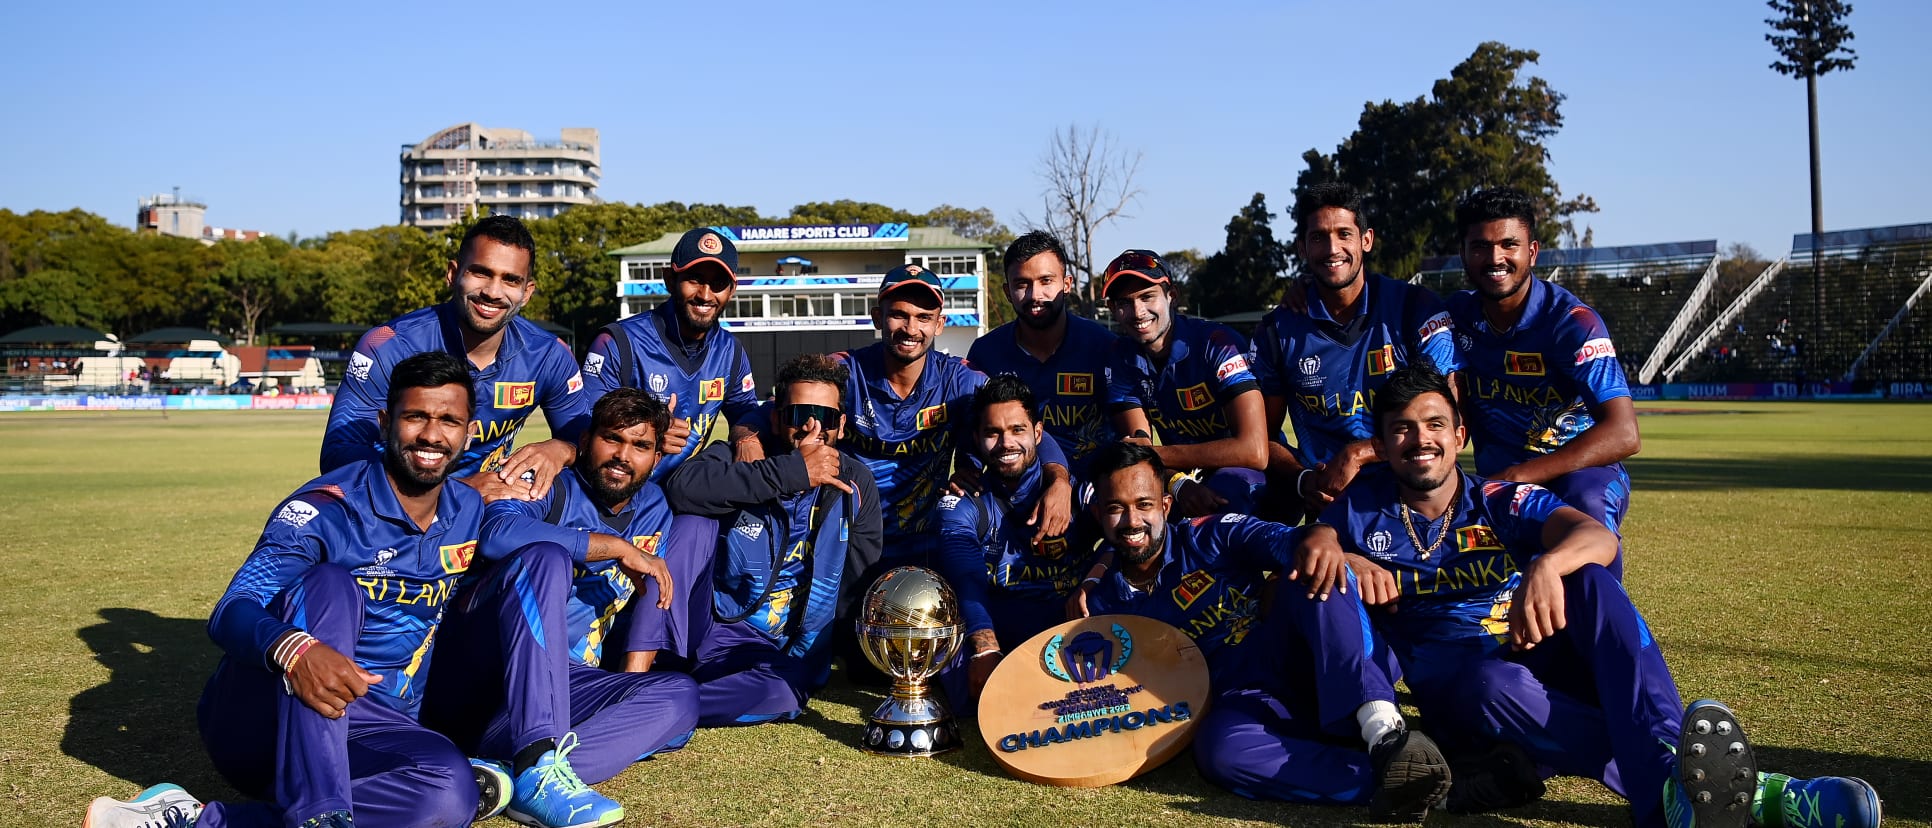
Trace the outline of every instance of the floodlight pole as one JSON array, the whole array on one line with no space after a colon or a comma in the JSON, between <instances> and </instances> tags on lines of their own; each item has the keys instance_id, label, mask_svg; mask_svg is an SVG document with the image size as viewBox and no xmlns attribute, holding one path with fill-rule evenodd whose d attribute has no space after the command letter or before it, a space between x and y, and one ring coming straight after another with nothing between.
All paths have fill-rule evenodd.
<instances>
[{"instance_id":1,"label":"floodlight pole","mask_svg":"<svg viewBox=\"0 0 1932 828\"><path fill-rule=\"evenodd\" d=\"M1805 348L1805 362L1811 366L1821 365L1817 355L1823 344L1823 316L1824 294L1821 271L1821 252L1823 227L1822 188L1817 97L1817 74L1814 68L1806 73L1809 124L1812 246L1811 253L1811 276L1814 302L1812 340Z\"/></svg>"}]
</instances>

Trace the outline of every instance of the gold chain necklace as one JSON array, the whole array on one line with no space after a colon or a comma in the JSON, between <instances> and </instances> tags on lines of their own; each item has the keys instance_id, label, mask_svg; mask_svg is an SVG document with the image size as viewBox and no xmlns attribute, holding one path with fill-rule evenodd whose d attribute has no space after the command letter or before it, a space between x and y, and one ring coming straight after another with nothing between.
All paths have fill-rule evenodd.
<instances>
[{"instance_id":1,"label":"gold chain necklace","mask_svg":"<svg viewBox=\"0 0 1932 828\"><path fill-rule=\"evenodd\" d=\"M1442 527L1432 542L1425 547L1414 527L1411 516L1411 510L1406 503L1402 505L1402 518L1409 537L1417 551L1420 559L1425 561L1442 546L1449 532L1450 527L1453 522L1455 503L1452 498L1444 514Z\"/></svg>"}]
</instances>

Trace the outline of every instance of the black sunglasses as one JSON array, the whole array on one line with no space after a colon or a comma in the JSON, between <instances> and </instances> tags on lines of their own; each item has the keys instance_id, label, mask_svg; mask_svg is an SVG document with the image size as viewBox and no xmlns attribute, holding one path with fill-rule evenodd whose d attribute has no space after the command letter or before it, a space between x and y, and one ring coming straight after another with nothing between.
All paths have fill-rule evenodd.
<instances>
[{"instance_id":1,"label":"black sunglasses","mask_svg":"<svg viewBox=\"0 0 1932 828\"><path fill-rule=\"evenodd\" d=\"M826 431L835 430L840 427L842 420L842 411L835 407L803 403L787 405L782 410L785 421L790 427L803 427L811 420L817 420Z\"/></svg>"}]
</instances>

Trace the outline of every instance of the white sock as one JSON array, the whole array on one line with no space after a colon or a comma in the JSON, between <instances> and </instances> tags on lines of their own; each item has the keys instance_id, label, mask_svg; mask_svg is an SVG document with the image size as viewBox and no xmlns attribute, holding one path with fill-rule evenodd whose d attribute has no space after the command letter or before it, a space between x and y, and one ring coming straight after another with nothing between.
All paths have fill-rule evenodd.
<instances>
[{"instance_id":1,"label":"white sock","mask_svg":"<svg viewBox=\"0 0 1932 828\"><path fill-rule=\"evenodd\" d=\"M1404 728L1404 721L1397 706L1390 701L1377 700L1364 703L1356 713L1357 720L1361 727L1362 738L1367 746L1374 747L1387 733Z\"/></svg>"}]
</instances>

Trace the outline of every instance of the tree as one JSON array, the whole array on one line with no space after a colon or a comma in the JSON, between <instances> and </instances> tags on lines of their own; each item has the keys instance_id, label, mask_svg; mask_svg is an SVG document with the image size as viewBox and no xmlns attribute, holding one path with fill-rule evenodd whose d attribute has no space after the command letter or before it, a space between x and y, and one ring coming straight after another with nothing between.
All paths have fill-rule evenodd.
<instances>
[{"instance_id":1,"label":"tree","mask_svg":"<svg viewBox=\"0 0 1932 828\"><path fill-rule=\"evenodd\" d=\"M1043 214L1037 224L1022 215L1022 223L1051 233L1062 241L1069 253L1068 269L1088 307L1098 306L1098 285L1094 264L1094 237L1099 228L1128 216L1125 211L1142 193L1132 183L1143 156L1138 151L1130 155L1118 148L1112 135L1095 125L1085 129L1071 124L1062 131L1056 129L1040 162L1039 175L1046 185L1043 195Z\"/></svg>"},{"instance_id":2,"label":"tree","mask_svg":"<svg viewBox=\"0 0 1932 828\"><path fill-rule=\"evenodd\" d=\"M1414 272L1424 257L1457 253L1453 216L1456 201L1473 190L1509 185L1527 191L1538 204L1540 242L1553 248L1563 235L1575 236L1573 215L1597 211L1595 201L1587 196L1565 199L1547 166L1550 156L1547 143L1563 125L1559 106L1564 98L1539 77L1519 78L1524 67L1539 60L1538 53L1488 41L1452 70L1450 77L1436 81L1430 95L1402 103L1366 103L1356 130L1328 156L1312 149L1303 154L1305 166L1295 182L1297 195L1313 184L1338 180L1361 190L1377 243L1369 261L1377 270L1404 278Z\"/></svg>"},{"instance_id":3,"label":"tree","mask_svg":"<svg viewBox=\"0 0 1932 828\"><path fill-rule=\"evenodd\" d=\"M1191 307L1193 293L1192 282L1193 276L1201 271L1207 257L1196 248L1180 249L1161 254L1161 258L1174 276L1176 293L1174 301L1182 307Z\"/></svg>"},{"instance_id":4,"label":"tree","mask_svg":"<svg viewBox=\"0 0 1932 828\"><path fill-rule=\"evenodd\" d=\"M1276 215L1268 211L1263 193L1256 193L1249 204L1238 212L1226 226L1227 236L1223 250L1208 257L1188 281L1189 295L1195 315L1212 318L1232 313L1266 308L1278 300L1285 281L1283 277L1292 264L1290 248L1275 238L1270 222Z\"/></svg>"},{"instance_id":5,"label":"tree","mask_svg":"<svg viewBox=\"0 0 1932 828\"><path fill-rule=\"evenodd\" d=\"M1781 16L1765 20L1775 32L1764 35L1783 59L1769 65L1778 74L1805 78L1806 84L1809 133L1812 237L1816 240L1823 235L1822 191L1817 103L1817 77L1830 72L1855 68L1856 52L1845 45L1855 37L1844 21L1852 11L1852 6L1839 0L1767 0L1767 5ZM1813 313L1813 341L1821 341L1824 295L1818 244L1814 244L1812 255Z\"/></svg>"},{"instance_id":6,"label":"tree","mask_svg":"<svg viewBox=\"0 0 1932 828\"><path fill-rule=\"evenodd\" d=\"M293 294L291 281L285 266L285 258L290 249L281 238L265 236L252 241L223 241L216 244L221 263L213 284L218 293L217 308L222 317L233 322L243 345L255 345L256 332L265 315L278 306L286 304Z\"/></svg>"}]
</instances>

